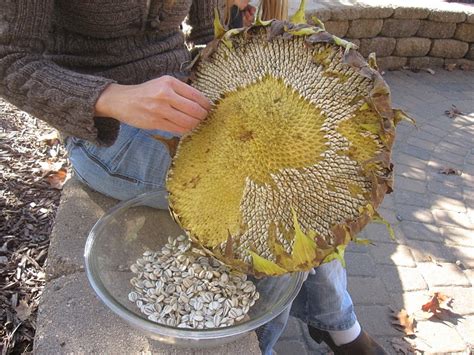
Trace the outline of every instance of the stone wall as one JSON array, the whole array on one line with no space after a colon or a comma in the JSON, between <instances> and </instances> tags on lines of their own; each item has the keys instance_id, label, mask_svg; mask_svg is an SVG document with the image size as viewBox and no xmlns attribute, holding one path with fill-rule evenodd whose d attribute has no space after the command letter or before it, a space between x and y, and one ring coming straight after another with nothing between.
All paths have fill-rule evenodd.
<instances>
[{"instance_id":1,"label":"stone wall","mask_svg":"<svg viewBox=\"0 0 474 355\"><path fill-rule=\"evenodd\" d=\"M384 69L389 70L407 67L415 69L441 67L445 65L454 64L463 69L474 69L474 7L472 13L457 11L448 11L425 8L403 7L326 6L326 7L308 11L308 19L315 15L325 23L327 31L357 44L362 55L366 57L372 52L376 52L378 65Z\"/></svg>"}]
</instances>

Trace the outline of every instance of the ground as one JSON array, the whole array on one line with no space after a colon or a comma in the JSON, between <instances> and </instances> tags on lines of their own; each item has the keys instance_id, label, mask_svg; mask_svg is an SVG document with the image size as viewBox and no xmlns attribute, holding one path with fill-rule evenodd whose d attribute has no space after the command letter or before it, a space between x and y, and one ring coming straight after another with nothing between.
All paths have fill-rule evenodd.
<instances>
[{"instance_id":1,"label":"ground","mask_svg":"<svg viewBox=\"0 0 474 355\"><path fill-rule=\"evenodd\" d=\"M403 308L418 318L416 338L409 339L417 349L431 353L469 353L469 349L474 347L474 223L474 72L437 70L434 75L424 72L416 73L409 71L388 72L385 77L392 90L394 106L402 108L416 120L418 129L407 123L401 123L397 129L397 137L393 153L393 162L395 166L395 191L384 199L380 212L393 226L397 240L391 240L383 225L370 225L362 232L363 236L375 242L374 246L352 246L346 253L349 290L354 302L359 321L366 330L383 344L390 353L396 353L391 341L398 343L403 335L391 325L390 307L398 311ZM316 344L310 339L305 326L292 317L276 348L277 354L327 354L327 348ZM430 293L440 291L452 298L452 314L443 321L439 319L423 320L420 314L421 306L430 299ZM445 113L454 105L465 115L449 118ZM440 173L442 169L450 169L450 175Z\"/></svg>"}]
</instances>

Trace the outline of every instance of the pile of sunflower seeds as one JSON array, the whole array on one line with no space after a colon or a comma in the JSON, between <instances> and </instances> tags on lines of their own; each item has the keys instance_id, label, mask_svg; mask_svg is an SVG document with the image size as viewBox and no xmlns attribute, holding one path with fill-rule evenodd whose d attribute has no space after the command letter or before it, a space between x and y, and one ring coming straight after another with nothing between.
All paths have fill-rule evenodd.
<instances>
[{"instance_id":1,"label":"pile of sunflower seeds","mask_svg":"<svg viewBox=\"0 0 474 355\"><path fill-rule=\"evenodd\" d=\"M149 320L170 326L181 328L205 329L231 326L245 319L249 310L260 297L253 282L247 279L246 275L233 272L226 266L214 259L207 256L201 251L192 247L188 237L180 236L176 238L170 237L162 249L156 252L147 251L130 268L136 276L131 279L131 283L134 289L128 296L129 300L134 303Z\"/></svg>"}]
</instances>

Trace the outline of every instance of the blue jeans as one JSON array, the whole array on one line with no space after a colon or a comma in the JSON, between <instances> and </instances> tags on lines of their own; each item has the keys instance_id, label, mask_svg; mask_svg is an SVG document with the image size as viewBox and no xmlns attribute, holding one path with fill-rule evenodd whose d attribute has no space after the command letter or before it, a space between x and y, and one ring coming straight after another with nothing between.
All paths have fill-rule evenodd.
<instances>
[{"instance_id":1,"label":"blue jeans","mask_svg":"<svg viewBox=\"0 0 474 355\"><path fill-rule=\"evenodd\" d=\"M98 147L86 141L72 137L68 137L66 145L72 165L79 180L93 189L108 196L121 200L129 199L143 193L155 190L161 190L165 188L165 179L171 160L167 150L164 144L152 138L151 134L158 134L170 138L171 134L159 131L147 131L131 127L127 125L121 125L119 136L114 145L110 147ZM356 321L352 301L347 291L347 283L345 269L336 260L316 268L314 274L309 274L298 295L291 306L273 320L256 331L263 355L271 355L273 347L284 330L290 314L300 319L307 324L323 330L344 330L350 328Z\"/></svg>"}]
</instances>

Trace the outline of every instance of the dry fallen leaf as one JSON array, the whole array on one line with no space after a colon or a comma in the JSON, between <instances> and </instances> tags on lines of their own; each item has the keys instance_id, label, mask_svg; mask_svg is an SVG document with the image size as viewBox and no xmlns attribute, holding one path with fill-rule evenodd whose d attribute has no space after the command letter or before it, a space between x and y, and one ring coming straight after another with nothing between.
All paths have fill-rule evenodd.
<instances>
[{"instance_id":1,"label":"dry fallen leaf","mask_svg":"<svg viewBox=\"0 0 474 355\"><path fill-rule=\"evenodd\" d=\"M461 171L453 168L443 168L439 170L440 175L441 174L450 175L461 175L462 173Z\"/></svg>"},{"instance_id":2,"label":"dry fallen leaf","mask_svg":"<svg viewBox=\"0 0 474 355\"><path fill-rule=\"evenodd\" d=\"M435 292L432 297L431 300L424 304L421 308L424 312L430 312L436 315L442 311L441 305L448 305L452 300L453 299L449 297L440 292Z\"/></svg>"},{"instance_id":3,"label":"dry fallen leaf","mask_svg":"<svg viewBox=\"0 0 474 355\"><path fill-rule=\"evenodd\" d=\"M451 109L445 111L445 115L453 119L460 115L464 115L464 113L459 110L455 105L452 105Z\"/></svg>"},{"instance_id":4,"label":"dry fallen leaf","mask_svg":"<svg viewBox=\"0 0 474 355\"><path fill-rule=\"evenodd\" d=\"M60 143L58 131L54 131L47 134L43 135L39 137L39 141L44 142L46 145L51 146L56 145Z\"/></svg>"},{"instance_id":5,"label":"dry fallen leaf","mask_svg":"<svg viewBox=\"0 0 474 355\"><path fill-rule=\"evenodd\" d=\"M392 309L391 312L391 317L394 319L392 323L396 328L402 331L407 335L413 335L415 334L416 322L413 316L409 315L405 309L401 309L398 313Z\"/></svg>"},{"instance_id":6,"label":"dry fallen leaf","mask_svg":"<svg viewBox=\"0 0 474 355\"><path fill-rule=\"evenodd\" d=\"M49 183L51 187L56 189L61 190L64 184L69 178L69 173L68 173L66 168L61 168L59 171L53 172L46 177L46 178Z\"/></svg>"},{"instance_id":7,"label":"dry fallen leaf","mask_svg":"<svg viewBox=\"0 0 474 355\"><path fill-rule=\"evenodd\" d=\"M63 164L64 163L60 161L56 162L53 162L49 160L46 161L37 163L40 165L40 171L45 175L46 175L52 172L58 171L62 168Z\"/></svg>"},{"instance_id":8,"label":"dry fallen leaf","mask_svg":"<svg viewBox=\"0 0 474 355\"><path fill-rule=\"evenodd\" d=\"M19 320L23 321L27 320L30 316L32 312L32 310L29 306L25 300L20 300L19 305L15 307L16 314Z\"/></svg>"}]
</instances>

